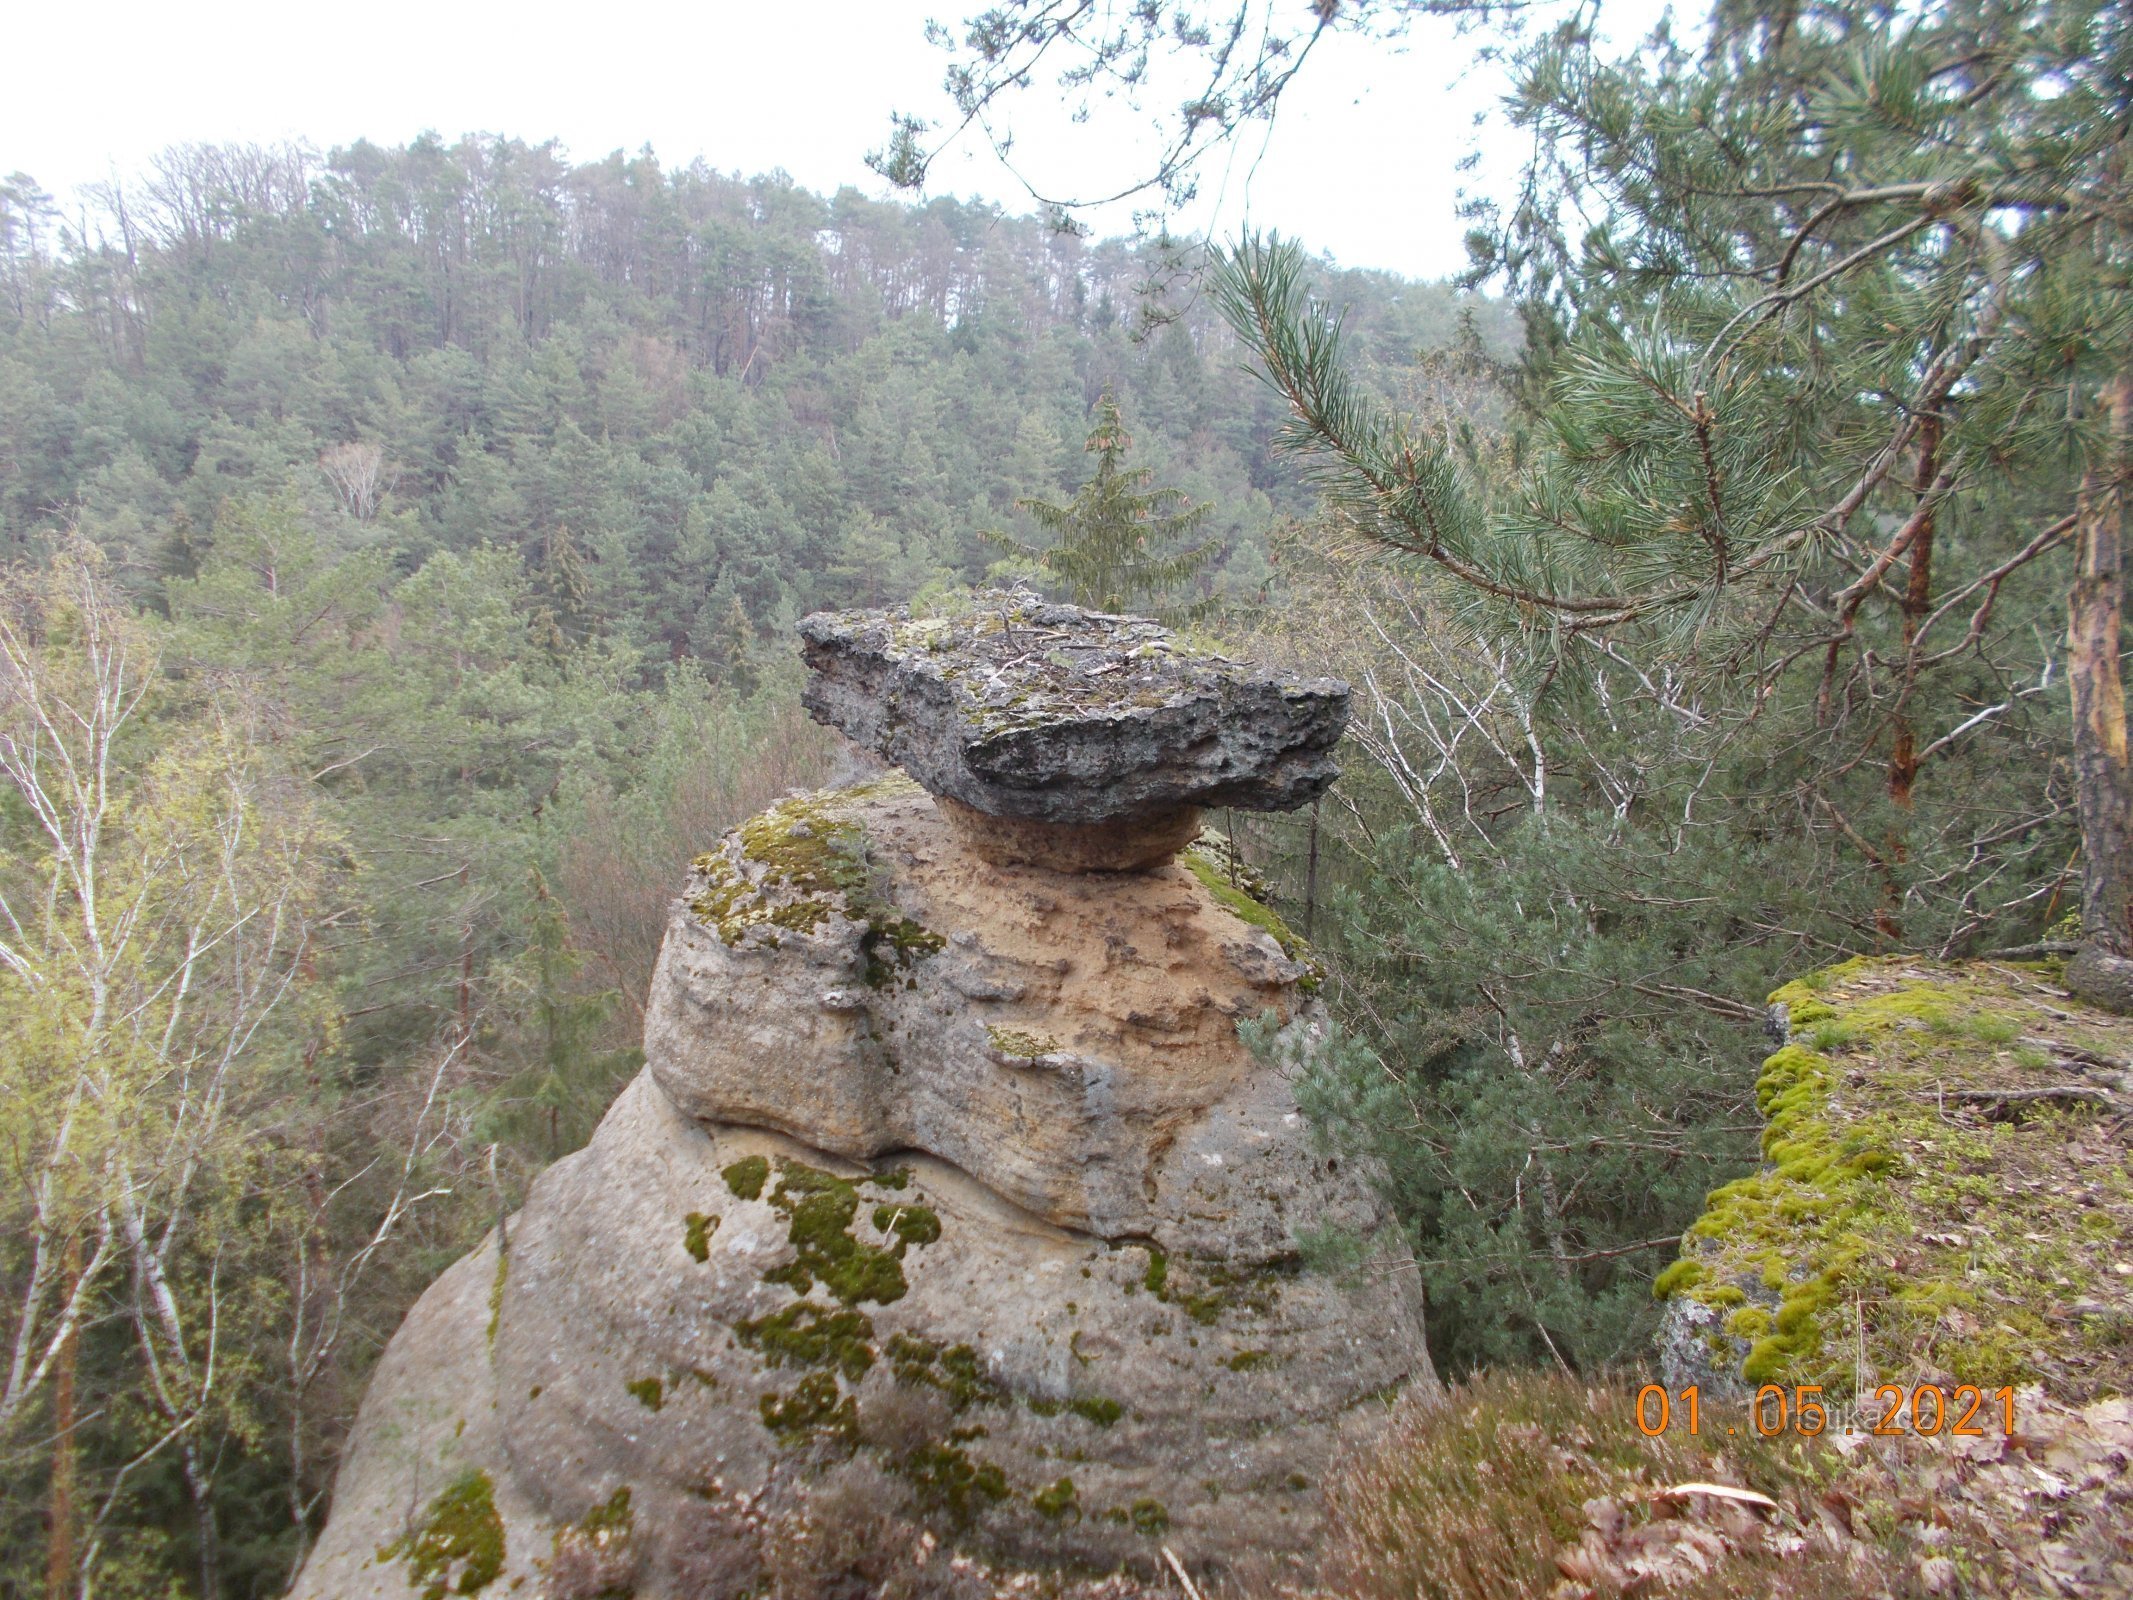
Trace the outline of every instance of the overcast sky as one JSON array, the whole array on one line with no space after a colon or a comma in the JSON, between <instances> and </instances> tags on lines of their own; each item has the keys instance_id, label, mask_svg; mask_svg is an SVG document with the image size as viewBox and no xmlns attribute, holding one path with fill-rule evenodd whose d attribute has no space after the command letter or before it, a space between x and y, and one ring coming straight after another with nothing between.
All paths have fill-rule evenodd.
<instances>
[{"instance_id":1,"label":"overcast sky","mask_svg":"<svg viewBox=\"0 0 2133 1600\"><path fill-rule=\"evenodd\" d=\"M110 0L87 13L51 4L19 7L8 28L12 61L0 99L0 172L23 171L63 198L77 184L135 172L150 154L174 142L301 140L323 151L359 138L399 144L426 130L556 138L579 160L648 144L671 166L696 158L744 176L779 168L819 192L849 184L884 194L862 157L883 142L891 110L942 118L941 55L923 37L928 15L954 20L974 7L954 0L844 0L483 6L440 0L375 0L357 9L221 0L182 5ZM1200 214L1185 221L1229 234L1245 221L1281 229L1348 264L1437 277L1464 265L1455 190L1515 170L1515 153L1501 134L1487 141L1483 173L1462 177L1455 163L1475 142L1474 120L1500 93L1500 77L1466 68L1470 52L1446 30L1428 23L1401 50L1338 36L1320 45L1264 149L1256 139L1205 175ZM1097 184L1145 162L1147 124L1124 112L1077 127L1035 105L1022 112L1016 159L1037 177ZM936 162L928 189L1030 209L1027 192L975 139ZM1098 219L1101 231L1127 231L1130 207ZM1652 16L1656 0L1617 0Z\"/></svg>"}]
</instances>

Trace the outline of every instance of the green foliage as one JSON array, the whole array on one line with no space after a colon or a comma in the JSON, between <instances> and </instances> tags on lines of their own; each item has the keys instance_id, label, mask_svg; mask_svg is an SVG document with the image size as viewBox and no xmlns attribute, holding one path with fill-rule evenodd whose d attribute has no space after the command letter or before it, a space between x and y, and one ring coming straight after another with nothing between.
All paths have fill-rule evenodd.
<instances>
[{"instance_id":1,"label":"green foliage","mask_svg":"<svg viewBox=\"0 0 2133 1600\"><path fill-rule=\"evenodd\" d=\"M1298 249L1249 238L1222 263L1215 296L1290 415L1283 441L1322 492L1324 514L1290 564L1291 604L1263 632L1297 662L1340 661L1365 695L1355 734L1372 762L1319 843L1317 926L1346 1030L1308 1072L1308 1108L1340 1143L1381 1156L1432 1296L1432 1343L1450 1371L1516 1360L1594 1367L1645 1352L1648 1280L1711 1181L1747 1166L1759 994L1841 954L1909 947L1943 954L2025 942L2057 913L2074 838L2064 660L2067 530L2099 437L2089 398L2133 346L2122 216L2106 201L2125 128L2123 22L2084 0L1887 10L1845 1L1815 8L1717 7L1706 49L1661 34L1615 62L1580 28L1552 32L1521 52L1514 116L1536 140L1521 204L1476 235L1479 267L1520 291L1529 338L1517 372L1493 371L1501 421L1389 405ZM1794 1023L1818 1050L1844 1047L1842 1020L1803 1010ZM1391 570L1352 559L1356 545L1409 558ZM1295 862L1297 830L1267 829Z\"/></svg>"},{"instance_id":2,"label":"green foliage","mask_svg":"<svg viewBox=\"0 0 2133 1600\"><path fill-rule=\"evenodd\" d=\"M1305 1064L1298 1101L1337 1149L1367 1152L1381 1163L1430 1296L1432 1352L1446 1372L1558 1359L1588 1370L1643 1354L1655 1322L1648 1282L1709 1188L1753 1158L1748 1086L1756 1029L1739 1014L1697 1005L1695 995L1758 994L1798 956L1788 937L1741 938L1743 922L1842 932L1818 904L1823 885L1776 843L1751 852L1724 835L1630 844L1609 817L1568 812L1500 836L1496 852L1454 870L1414 827L1381 835L1376 864L1360 870L1335 857L1355 884L1336 895L1323 948L1341 979L1334 998L1353 1020Z\"/></svg>"},{"instance_id":3,"label":"green foliage","mask_svg":"<svg viewBox=\"0 0 2133 1600\"><path fill-rule=\"evenodd\" d=\"M1171 597L1205 570L1219 553L1213 540L1185 543L1204 524L1213 506L1195 504L1178 488L1149 488L1154 469L1121 466L1130 445L1116 399L1108 389L1099 400L1085 450L1097 458L1097 469L1072 502L1063 505L1027 497L1016 502L1055 542L1040 549L997 533L986 537L1065 587L1074 604L1113 613L1146 608L1173 619L1201 608L1176 606Z\"/></svg>"}]
</instances>

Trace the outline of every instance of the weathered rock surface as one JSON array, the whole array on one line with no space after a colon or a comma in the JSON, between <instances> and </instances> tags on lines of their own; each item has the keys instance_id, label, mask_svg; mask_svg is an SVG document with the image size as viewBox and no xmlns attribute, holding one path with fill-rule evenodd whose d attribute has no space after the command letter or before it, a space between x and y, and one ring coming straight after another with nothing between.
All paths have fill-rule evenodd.
<instances>
[{"instance_id":1,"label":"weathered rock surface","mask_svg":"<svg viewBox=\"0 0 2133 1600\"><path fill-rule=\"evenodd\" d=\"M1266 1132L1290 1111L1287 1088L1237 1041L1238 1020L1293 1014L1312 975L1270 936L1221 908L1186 867L1115 877L1072 875L973 860L916 785L895 778L841 794L790 801L748 824L700 861L671 917L645 1018L647 1068L674 1105L697 1117L777 1129L852 1160L923 1149L951 1162L1009 1201L1054 1225L1267 1261L1293 1249L1287 1204L1314 1184L1306 1142ZM1325 1193L1330 1225L1359 1228L1375 1216L1358 1191Z\"/></svg>"},{"instance_id":2,"label":"weathered rock surface","mask_svg":"<svg viewBox=\"0 0 2133 1600\"><path fill-rule=\"evenodd\" d=\"M904 767L924 788L990 816L1083 825L1164 817L1189 807L1292 809L1320 795L1338 774L1333 754L1349 713L1347 684L1258 668L1190 648L1156 622L1047 603L1022 590L984 594L964 617L913 619L907 608L812 615L798 625L804 653L814 673L804 703L820 719Z\"/></svg>"},{"instance_id":3,"label":"weathered rock surface","mask_svg":"<svg viewBox=\"0 0 2133 1600\"><path fill-rule=\"evenodd\" d=\"M1361 1174L1316 1153L1282 1075L1246 1050L1236 1023L1266 1014L1300 1048L1316 1024L1312 971L1183 863L1132 876L1081 876L978 862L916 786L897 779L776 807L701 858L671 921L647 1016L647 1066L584 1150L548 1170L510 1225L507 1263L488 1246L434 1285L394 1342L366 1399L331 1521L296 1593L308 1600L421 1593L437 1576L456 1587L471 1560L530 1595L786 1593L791 1562L924 1561L930 1538L1014 1568L1153 1571L1164 1544L1194 1567L1308 1546L1322 1513L1317 1484L1333 1456L1379 1430L1394 1392L1431 1383L1415 1272L1385 1254L1351 1275L1307 1269L1298 1236L1329 1227L1373 1239L1385 1220ZM850 1592L882 1592L880 1572L853 1566ZM831 1555L857 1525L871 1554Z\"/></svg>"}]
</instances>

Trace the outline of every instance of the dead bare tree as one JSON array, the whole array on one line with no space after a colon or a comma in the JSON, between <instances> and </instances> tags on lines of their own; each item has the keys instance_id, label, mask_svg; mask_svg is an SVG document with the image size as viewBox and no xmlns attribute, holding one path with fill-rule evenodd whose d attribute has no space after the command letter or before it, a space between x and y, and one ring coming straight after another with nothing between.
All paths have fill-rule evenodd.
<instances>
[{"instance_id":1,"label":"dead bare tree","mask_svg":"<svg viewBox=\"0 0 2133 1600\"><path fill-rule=\"evenodd\" d=\"M318 465L349 515L361 523L373 520L379 511L383 498L394 486L398 475L388 471L382 447L374 443L358 441L333 446L319 457Z\"/></svg>"}]
</instances>

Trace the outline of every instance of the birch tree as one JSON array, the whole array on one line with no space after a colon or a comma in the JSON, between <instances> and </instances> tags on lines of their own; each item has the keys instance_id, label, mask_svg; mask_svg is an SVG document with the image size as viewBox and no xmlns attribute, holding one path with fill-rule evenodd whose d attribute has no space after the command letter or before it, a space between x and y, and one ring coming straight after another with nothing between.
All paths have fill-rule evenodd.
<instances>
[{"instance_id":1,"label":"birch tree","mask_svg":"<svg viewBox=\"0 0 2133 1600\"><path fill-rule=\"evenodd\" d=\"M0 576L0 1117L7 1241L0 1262L6 1368L0 1379L0 1444L55 1424L69 1482L76 1438L92 1418L50 1415L48 1393L71 1389L76 1338L89 1323L124 1326L133 1354L129 1395L152 1421L100 1484L96 1506L55 1504L56 1539L72 1547L81 1518L78 1576L85 1591L128 1480L152 1459L175 1451L195 1513L202 1593L217 1593L211 1454L202 1447L202 1424L225 1399L231 1278L223 1263L241 1250L235 1208L275 1155L257 1131L295 1064L317 969L314 949L326 867L337 851L300 790L264 761L243 702L162 673L153 632L104 582L94 550L72 545L50 567Z\"/></svg>"}]
</instances>

